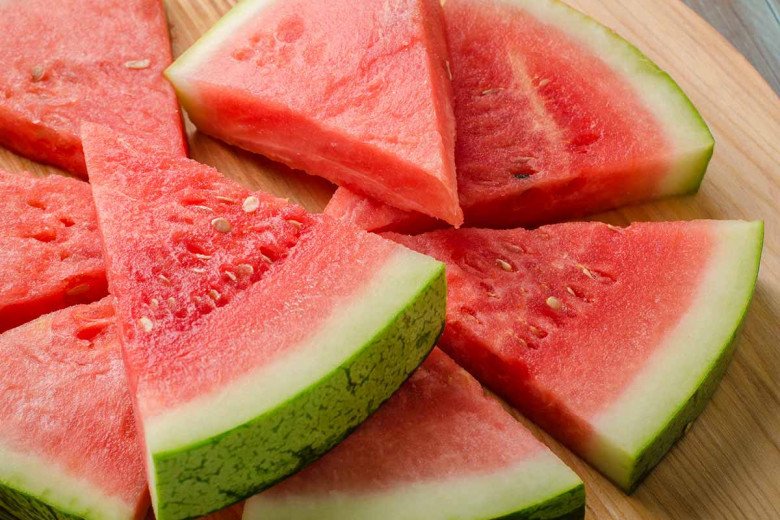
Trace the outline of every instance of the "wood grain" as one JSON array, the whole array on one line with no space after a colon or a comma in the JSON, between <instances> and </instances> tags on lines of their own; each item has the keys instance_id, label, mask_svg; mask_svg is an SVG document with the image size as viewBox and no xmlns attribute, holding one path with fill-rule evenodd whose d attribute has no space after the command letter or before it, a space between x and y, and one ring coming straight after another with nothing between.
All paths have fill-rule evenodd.
<instances>
[{"instance_id":1,"label":"wood grain","mask_svg":"<svg viewBox=\"0 0 780 520\"><path fill-rule=\"evenodd\" d=\"M633 41L679 81L711 126L718 143L712 165L699 194L611 212L600 217L615 224L636 221L704 218L727 219L762 219L766 221L766 243L757 291L731 366L716 395L699 420L634 495L628 497L537 429L529 426L584 478L587 486L588 519L631 519L638 518L767 520L780 518L780 245L780 161L780 100L754 68L718 33L678 0L571 0L573 4ZM282 167L264 159L214 141L188 127L193 158L214 166L242 183L294 199L311 210L321 210L334 189L328 183ZM176 54L183 51L234 3L228 0L166 0ZM55 171L0 150L0 166L12 170ZM215 520L238 519L241 511L239 506L210 517Z\"/></svg>"}]
</instances>

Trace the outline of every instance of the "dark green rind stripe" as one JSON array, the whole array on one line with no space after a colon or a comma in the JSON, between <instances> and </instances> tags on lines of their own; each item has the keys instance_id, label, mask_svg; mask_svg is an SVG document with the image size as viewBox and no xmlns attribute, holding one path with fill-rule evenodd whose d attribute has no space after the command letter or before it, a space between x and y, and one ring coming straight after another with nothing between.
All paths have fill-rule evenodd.
<instances>
[{"instance_id":1,"label":"dark green rind stripe","mask_svg":"<svg viewBox=\"0 0 780 520\"><path fill-rule=\"evenodd\" d=\"M175 451L153 454L156 482L158 520L176 520L197 517L217 510L255 494L304 467L335 445L379 407L408 377L427 356L443 329L446 305L446 281L442 264L429 282L389 324L340 367L313 386L272 410L234 429L207 440Z\"/></svg>"},{"instance_id":2,"label":"dark green rind stripe","mask_svg":"<svg viewBox=\"0 0 780 520\"><path fill-rule=\"evenodd\" d=\"M578 520L584 518L585 510L585 489L583 483L569 490L543 502L522 510L508 514L492 520Z\"/></svg>"},{"instance_id":3,"label":"dark green rind stripe","mask_svg":"<svg viewBox=\"0 0 780 520\"><path fill-rule=\"evenodd\" d=\"M720 354L711 366L701 384L687 400L681 405L667 425L662 430L636 457L630 477L627 482L614 482L629 493L633 492L643 480L671 448L683 435L687 426L693 422L697 416L701 414L707 403L714 393L728 366L734 351L738 334L752 299L753 290L745 302L739 317L735 324L733 332L721 350ZM763 247L763 239L764 233L762 224L760 235L755 253L754 275L752 283L754 289L758 277L760 261Z\"/></svg>"},{"instance_id":4,"label":"dark green rind stripe","mask_svg":"<svg viewBox=\"0 0 780 520\"><path fill-rule=\"evenodd\" d=\"M0 519L6 520L82 520L89 517L79 516L75 516L74 514L57 509L41 500L0 482Z\"/></svg>"}]
</instances>

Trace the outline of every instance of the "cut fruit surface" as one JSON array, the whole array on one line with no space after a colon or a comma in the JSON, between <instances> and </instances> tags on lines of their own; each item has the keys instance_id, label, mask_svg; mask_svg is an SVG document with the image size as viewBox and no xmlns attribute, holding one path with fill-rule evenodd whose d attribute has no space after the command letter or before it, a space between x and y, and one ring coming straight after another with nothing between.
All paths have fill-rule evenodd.
<instances>
[{"instance_id":1,"label":"cut fruit surface","mask_svg":"<svg viewBox=\"0 0 780 520\"><path fill-rule=\"evenodd\" d=\"M644 200L697 191L715 145L706 124L680 88L637 49L605 27L556 0L447 0L444 5L453 79L454 109L457 125L456 160L459 195L466 225L499 228L542 224L584 215ZM423 232L444 225L422 215L395 209L344 191L335 197L327 212L334 216L347 218L366 230L377 231Z\"/></svg>"},{"instance_id":2,"label":"cut fruit surface","mask_svg":"<svg viewBox=\"0 0 780 520\"><path fill-rule=\"evenodd\" d=\"M0 468L0 518L37 519L133 520L143 518L149 503L142 458L115 325L113 308L108 298L92 304L75 306L46 315L0 335L0 356L3 360L0 375Z\"/></svg>"},{"instance_id":3,"label":"cut fruit surface","mask_svg":"<svg viewBox=\"0 0 780 520\"><path fill-rule=\"evenodd\" d=\"M153 504L159 520L187 518L208 513L255 493L304 466L339 441L395 391L431 349L442 328L445 309L444 265L382 238L346 226L266 194L253 193L221 176L216 170L187 159L166 156L139 141L90 124L85 127L85 151L105 248L109 285L116 302L128 375L144 437Z\"/></svg>"},{"instance_id":4,"label":"cut fruit surface","mask_svg":"<svg viewBox=\"0 0 780 520\"><path fill-rule=\"evenodd\" d=\"M318 2L311 0L243 0L166 71L191 119L203 131L249 150L255 151L392 205L429 214L456 226L462 222L454 173L454 122L446 61L447 51L439 0L401 0L390 3L380 0Z\"/></svg>"},{"instance_id":5,"label":"cut fruit surface","mask_svg":"<svg viewBox=\"0 0 780 520\"><path fill-rule=\"evenodd\" d=\"M497 231L470 229L431 232L414 237L387 235L398 241L448 264L449 295L447 325L440 344L453 358L542 427L583 456L623 488L630 491L663 456L703 408L725 370L732 348L732 342L752 296L762 248L763 224L728 220L636 224L624 229L597 223L577 223L546 226L534 231L518 230Z\"/></svg>"},{"instance_id":6,"label":"cut fruit surface","mask_svg":"<svg viewBox=\"0 0 780 520\"><path fill-rule=\"evenodd\" d=\"M106 295L107 289L100 239L90 187L87 183L57 175L40 178L27 174L13 174L0 170L0 293L0 332L16 326L44 314L70 305L94 301Z\"/></svg>"},{"instance_id":7,"label":"cut fruit surface","mask_svg":"<svg viewBox=\"0 0 780 520\"><path fill-rule=\"evenodd\" d=\"M86 176L79 130L82 121L90 121L107 125L119 131L140 135L177 155L186 155L186 145L182 132L181 117L173 90L163 77L161 72L171 63L171 51L163 4L157 0L15 0L0 2L0 33L4 36L0 51L0 145L35 160L58 166L78 175Z\"/></svg>"},{"instance_id":8,"label":"cut fruit surface","mask_svg":"<svg viewBox=\"0 0 780 520\"><path fill-rule=\"evenodd\" d=\"M371 520L376 518L444 520L484 520L496 518L581 518L584 513L584 489L581 480L482 389L472 377L437 348L392 398L344 441L318 461L276 486L250 499L244 508L244 520L331 519Z\"/></svg>"}]
</instances>

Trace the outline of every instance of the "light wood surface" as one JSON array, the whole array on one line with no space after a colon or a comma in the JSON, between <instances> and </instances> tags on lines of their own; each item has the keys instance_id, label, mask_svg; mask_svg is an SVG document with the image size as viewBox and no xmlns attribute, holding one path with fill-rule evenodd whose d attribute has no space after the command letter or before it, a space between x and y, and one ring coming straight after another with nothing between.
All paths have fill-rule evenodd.
<instances>
[{"instance_id":1,"label":"light wood surface","mask_svg":"<svg viewBox=\"0 0 780 520\"><path fill-rule=\"evenodd\" d=\"M679 442L634 495L628 497L541 432L535 430L586 481L588 519L670 518L675 519L780 519L780 299L780 108L780 100L758 73L718 33L677 0L574 0L570 2L630 39L676 78L708 121L717 139L716 153L699 195L629 208L601 216L612 223L647 220L666 220L704 218L727 219L763 219L766 223L766 238L759 284L732 363L712 402L684 439ZM326 182L276 165L267 160L216 142L190 128L191 156L248 185L296 200L311 210L321 210L334 189ZM230 0L166 0L175 54L181 53L234 3ZM10 170L55 171L0 150L0 166ZM211 517L222 520L240 518L240 506Z\"/></svg>"}]
</instances>

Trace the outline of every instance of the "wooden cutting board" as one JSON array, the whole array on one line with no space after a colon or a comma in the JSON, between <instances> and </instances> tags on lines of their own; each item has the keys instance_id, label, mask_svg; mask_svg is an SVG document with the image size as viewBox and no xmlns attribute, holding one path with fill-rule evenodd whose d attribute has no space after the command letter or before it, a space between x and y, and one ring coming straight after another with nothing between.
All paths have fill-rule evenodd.
<instances>
[{"instance_id":1,"label":"wooden cutting board","mask_svg":"<svg viewBox=\"0 0 780 520\"><path fill-rule=\"evenodd\" d=\"M780 290L780 105L780 101L756 71L713 29L677 0L570 0L573 4L634 42L682 85L709 123L718 143L713 161L699 195L644 205L605 214L601 218L618 225L632 221L705 218L724 219L763 219L766 223L766 242L758 287L730 369L711 403L684 439L674 448L633 496L627 496L535 427L529 426L586 481L588 519L670 518L675 519L780 519ZM326 182L282 167L265 159L215 141L189 128L192 157L250 186L292 198L314 212L323 209L334 188ZM181 53L233 5L233 0L166 0L175 54ZM0 150L0 168L44 173L53 170ZM240 505L211 517L224 520L240 518Z\"/></svg>"}]
</instances>

